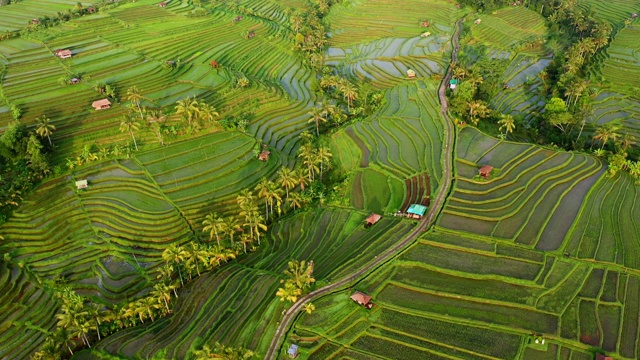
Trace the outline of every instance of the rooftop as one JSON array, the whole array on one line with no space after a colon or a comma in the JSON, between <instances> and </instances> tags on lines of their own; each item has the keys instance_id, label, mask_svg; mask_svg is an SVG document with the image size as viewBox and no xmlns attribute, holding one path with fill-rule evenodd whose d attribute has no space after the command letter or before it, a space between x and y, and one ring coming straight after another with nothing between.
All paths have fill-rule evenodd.
<instances>
[{"instance_id":1,"label":"rooftop","mask_svg":"<svg viewBox=\"0 0 640 360\"><path fill-rule=\"evenodd\" d=\"M422 216L426 213L427 207L423 205L417 204L411 204L407 211L407 213Z\"/></svg>"}]
</instances>

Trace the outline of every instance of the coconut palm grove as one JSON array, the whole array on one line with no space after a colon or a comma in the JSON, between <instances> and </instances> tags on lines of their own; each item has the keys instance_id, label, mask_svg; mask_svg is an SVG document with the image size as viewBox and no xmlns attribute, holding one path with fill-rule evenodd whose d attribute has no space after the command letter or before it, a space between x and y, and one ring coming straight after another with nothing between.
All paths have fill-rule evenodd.
<instances>
[{"instance_id":1,"label":"coconut palm grove","mask_svg":"<svg viewBox=\"0 0 640 360\"><path fill-rule=\"evenodd\" d=\"M297 359L634 360L640 355L640 0L273 0L0 0L0 359L167 359Z\"/></svg>"}]
</instances>

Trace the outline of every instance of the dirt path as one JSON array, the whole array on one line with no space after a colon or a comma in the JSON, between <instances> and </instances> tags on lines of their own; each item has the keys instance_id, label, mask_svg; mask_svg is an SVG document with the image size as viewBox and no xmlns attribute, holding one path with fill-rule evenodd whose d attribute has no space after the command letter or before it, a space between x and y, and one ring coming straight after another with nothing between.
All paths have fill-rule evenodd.
<instances>
[{"instance_id":1,"label":"dirt path","mask_svg":"<svg viewBox=\"0 0 640 360\"><path fill-rule=\"evenodd\" d=\"M299 299L291 308L287 310L276 331L265 356L265 360L272 360L277 359L282 341L293 321L304 305L316 298L345 287L349 284L361 278L390 259L412 242L424 231L430 226L440 210L449 192L452 179L452 157L454 134L453 126L447 114L448 107L445 95L445 91L451 77L451 69L449 68L446 75L440 85L438 92L441 105L441 112L445 121L446 129L443 156L443 179L442 184L436 196L432 201L428 212L418 225L400 241L379 255L372 261L359 269L349 276L312 292ZM452 38L453 49L451 62L456 62L459 48L459 38L462 20L456 22L456 30Z\"/></svg>"}]
</instances>

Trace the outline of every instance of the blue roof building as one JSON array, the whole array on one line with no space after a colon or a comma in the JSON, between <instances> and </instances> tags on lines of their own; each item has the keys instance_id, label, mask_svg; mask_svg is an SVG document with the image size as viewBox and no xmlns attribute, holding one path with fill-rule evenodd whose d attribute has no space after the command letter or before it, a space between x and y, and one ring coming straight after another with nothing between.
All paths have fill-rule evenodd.
<instances>
[{"instance_id":1,"label":"blue roof building","mask_svg":"<svg viewBox=\"0 0 640 360\"><path fill-rule=\"evenodd\" d=\"M298 353L298 345L294 344L292 344L288 350L288 352L287 352L290 358L294 358L297 357Z\"/></svg>"},{"instance_id":2,"label":"blue roof building","mask_svg":"<svg viewBox=\"0 0 640 360\"><path fill-rule=\"evenodd\" d=\"M413 217L417 218L421 218L426 213L427 207L423 205L417 204L411 204L407 211L408 214Z\"/></svg>"}]
</instances>

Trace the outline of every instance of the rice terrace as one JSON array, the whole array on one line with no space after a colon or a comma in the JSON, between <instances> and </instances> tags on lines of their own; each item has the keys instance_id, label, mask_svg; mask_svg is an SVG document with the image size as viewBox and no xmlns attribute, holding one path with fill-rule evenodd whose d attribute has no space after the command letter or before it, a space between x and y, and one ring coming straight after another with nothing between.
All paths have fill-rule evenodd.
<instances>
[{"instance_id":1,"label":"rice terrace","mask_svg":"<svg viewBox=\"0 0 640 360\"><path fill-rule=\"evenodd\" d=\"M640 0L183 0L103 0L92 2L65 0L0 0L0 359L398 359L631 360L640 358L640 57Z\"/></svg>"}]
</instances>

